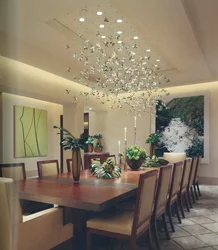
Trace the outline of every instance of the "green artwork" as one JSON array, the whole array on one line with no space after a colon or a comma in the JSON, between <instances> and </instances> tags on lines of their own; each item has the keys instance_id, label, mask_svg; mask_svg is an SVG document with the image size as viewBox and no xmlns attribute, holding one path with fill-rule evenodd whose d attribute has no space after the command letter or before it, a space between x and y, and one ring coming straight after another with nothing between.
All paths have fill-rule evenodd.
<instances>
[{"instance_id":1,"label":"green artwork","mask_svg":"<svg viewBox=\"0 0 218 250\"><path fill-rule=\"evenodd\" d=\"M28 157L47 156L47 144L48 146L47 137L47 111L39 109L21 106L14 106L14 132L15 148L14 146L15 157Z\"/></svg>"}]
</instances>

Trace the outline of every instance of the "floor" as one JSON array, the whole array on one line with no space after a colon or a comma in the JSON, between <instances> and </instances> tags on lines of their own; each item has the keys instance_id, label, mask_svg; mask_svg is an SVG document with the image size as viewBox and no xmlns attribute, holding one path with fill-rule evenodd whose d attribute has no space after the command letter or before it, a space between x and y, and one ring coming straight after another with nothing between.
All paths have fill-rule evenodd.
<instances>
[{"instance_id":1,"label":"floor","mask_svg":"<svg viewBox=\"0 0 218 250\"><path fill-rule=\"evenodd\" d=\"M209 186L201 185L200 187L202 196L200 198L191 210L191 212L185 212L186 218L182 220L182 224L178 223L175 217L175 228L176 232L171 234L171 241L164 240L164 234L160 233L161 243L161 249L166 250L177 250L188 249L205 250L209 250L218 249L218 186ZM112 243L99 246L94 246L93 250L129 250L128 243L122 242L112 241ZM147 249L139 242L137 246L137 250L143 250Z\"/></svg>"}]
</instances>

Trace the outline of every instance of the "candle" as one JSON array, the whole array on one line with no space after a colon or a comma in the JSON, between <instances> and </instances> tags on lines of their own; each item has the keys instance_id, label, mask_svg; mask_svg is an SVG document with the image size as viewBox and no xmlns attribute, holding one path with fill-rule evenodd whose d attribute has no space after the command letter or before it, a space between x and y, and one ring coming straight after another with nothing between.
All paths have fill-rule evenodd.
<instances>
[{"instance_id":1,"label":"candle","mask_svg":"<svg viewBox=\"0 0 218 250\"><path fill-rule=\"evenodd\" d=\"M126 135L127 137L127 128L125 126L124 131L124 138L125 142L127 139Z\"/></svg>"},{"instance_id":2,"label":"candle","mask_svg":"<svg viewBox=\"0 0 218 250\"><path fill-rule=\"evenodd\" d=\"M136 117L134 117L134 127L136 127Z\"/></svg>"},{"instance_id":3,"label":"candle","mask_svg":"<svg viewBox=\"0 0 218 250\"><path fill-rule=\"evenodd\" d=\"M120 152L120 139L118 142L118 155Z\"/></svg>"}]
</instances>

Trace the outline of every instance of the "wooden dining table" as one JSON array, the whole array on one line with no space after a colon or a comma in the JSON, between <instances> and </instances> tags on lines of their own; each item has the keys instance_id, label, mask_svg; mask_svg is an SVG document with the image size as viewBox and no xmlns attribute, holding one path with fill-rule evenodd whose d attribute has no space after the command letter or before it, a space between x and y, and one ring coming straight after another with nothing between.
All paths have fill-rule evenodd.
<instances>
[{"instance_id":1,"label":"wooden dining table","mask_svg":"<svg viewBox=\"0 0 218 250\"><path fill-rule=\"evenodd\" d=\"M128 170L122 172L121 177L112 179L101 179L97 178L91 174L90 170L86 169L81 172L80 180L78 184L74 184L73 181L72 173L66 173L43 177L23 180L17 182L16 185L20 200L21 199L42 202L52 204L56 204L64 208L64 223L68 223L70 222L74 224L74 235L81 236L81 232L85 232L86 221L95 214L114 207L121 202L136 195L138 184L140 174L152 169L145 169L136 171ZM78 248L79 249L85 249L83 248Z\"/></svg>"}]
</instances>

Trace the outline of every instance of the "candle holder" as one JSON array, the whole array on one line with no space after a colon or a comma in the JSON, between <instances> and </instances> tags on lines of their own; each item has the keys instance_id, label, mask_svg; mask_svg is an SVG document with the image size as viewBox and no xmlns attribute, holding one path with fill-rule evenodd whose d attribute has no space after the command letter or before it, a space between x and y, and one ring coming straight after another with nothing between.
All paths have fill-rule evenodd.
<instances>
[{"instance_id":1,"label":"candle holder","mask_svg":"<svg viewBox=\"0 0 218 250\"><path fill-rule=\"evenodd\" d=\"M134 128L134 144L137 145L137 140L136 137L137 139L136 132L136 125Z\"/></svg>"},{"instance_id":2,"label":"candle holder","mask_svg":"<svg viewBox=\"0 0 218 250\"><path fill-rule=\"evenodd\" d=\"M127 140L124 140L124 171L127 171L127 167L126 154L127 144Z\"/></svg>"}]
</instances>

